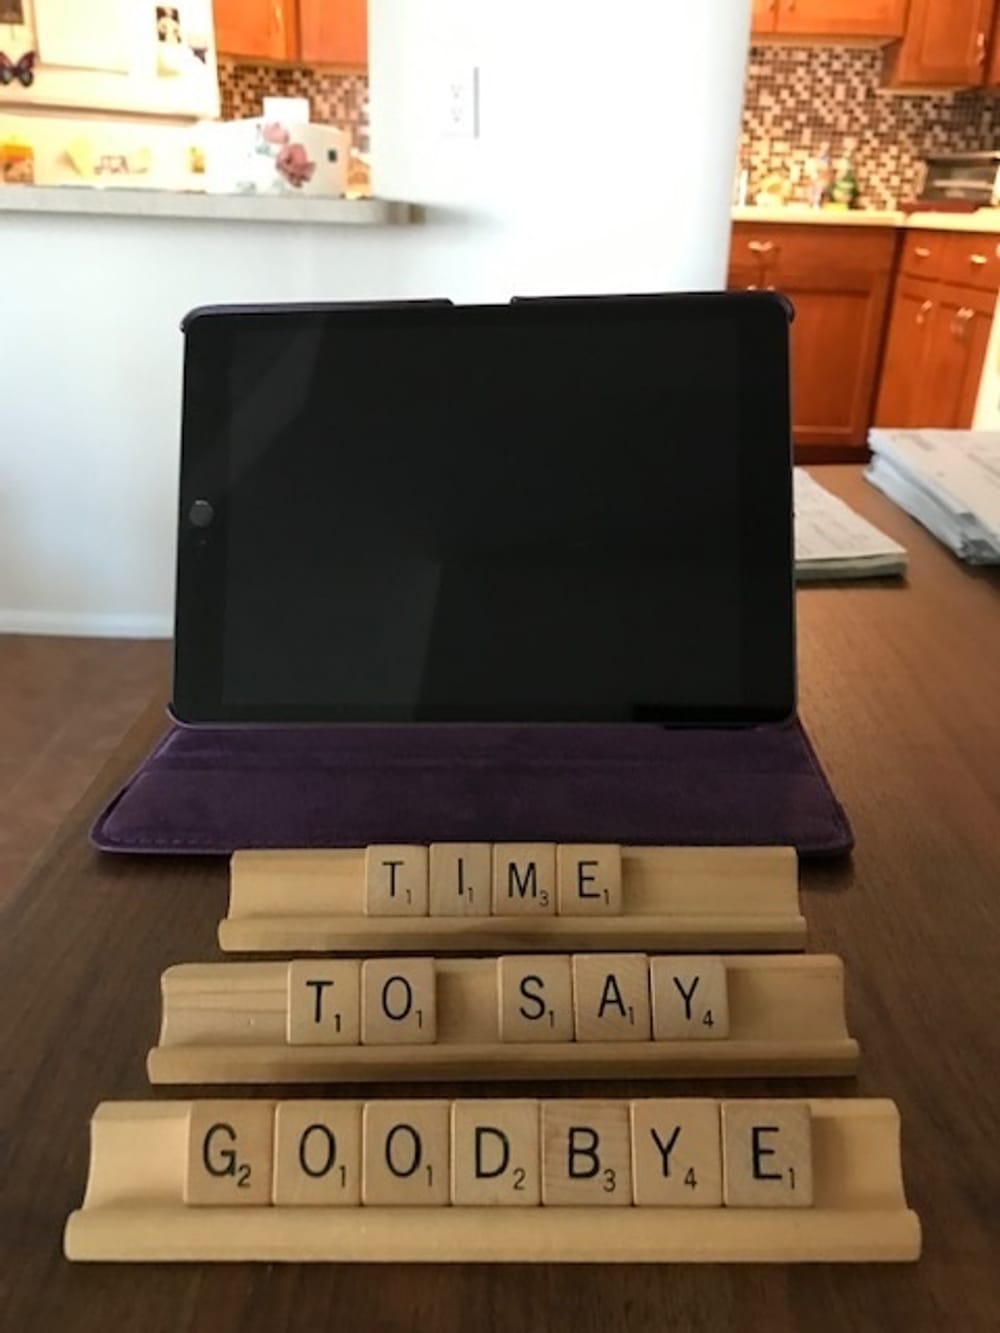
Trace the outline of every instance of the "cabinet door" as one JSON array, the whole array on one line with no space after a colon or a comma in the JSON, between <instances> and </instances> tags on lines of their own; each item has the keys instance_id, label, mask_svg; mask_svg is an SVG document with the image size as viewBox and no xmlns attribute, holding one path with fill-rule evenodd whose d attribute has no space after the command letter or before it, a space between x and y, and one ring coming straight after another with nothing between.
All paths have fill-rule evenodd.
<instances>
[{"instance_id":1,"label":"cabinet door","mask_svg":"<svg viewBox=\"0 0 1000 1333\"><path fill-rule=\"evenodd\" d=\"M941 285L936 316L933 322L930 351L926 367L926 399L922 407L928 419L915 424L958 429L971 428L993 315L993 300L981 293L949 285Z\"/></svg>"},{"instance_id":2,"label":"cabinet door","mask_svg":"<svg viewBox=\"0 0 1000 1333\"><path fill-rule=\"evenodd\" d=\"M937 87L954 88L981 85L985 79L988 38L992 25L994 0L912 0L904 39L886 61L887 81L891 86Z\"/></svg>"},{"instance_id":3,"label":"cabinet door","mask_svg":"<svg viewBox=\"0 0 1000 1333\"><path fill-rule=\"evenodd\" d=\"M307 63L360 67L367 66L367 0L299 0L301 59Z\"/></svg>"},{"instance_id":4,"label":"cabinet door","mask_svg":"<svg viewBox=\"0 0 1000 1333\"><path fill-rule=\"evenodd\" d=\"M943 283L923 283L900 279L897 287L877 406L876 424L887 427L928 427L965 429L971 426L992 323L994 301L991 295L971 289Z\"/></svg>"},{"instance_id":5,"label":"cabinet door","mask_svg":"<svg viewBox=\"0 0 1000 1333\"><path fill-rule=\"evenodd\" d=\"M871 37L891 39L902 37L905 25L906 0L780 0L776 30L783 35L798 35L816 37Z\"/></svg>"},{"instance_id":6,"label":"cabinet door","mask_svg":"<svg viewBox=\"0 0 1000 1333\"><path fill-rule=\"evenodd\" d=\"M298 54L294 30L294 0L214 0L214 15L217 52L222 55L278 60L292 59Z\"/></svg>"},{"instance_id":7,"label":"cabinet door","mask_svg":"<svg viewBox=\"0 0 1000 1333\"><path fill-rule=\"evenodd\" d=\"M874 287L832 290L826 284L782 286L796 309L791 331L791 363L793 428L797 454L806 461L822 452L830 453L830 445L864 450L871 416L888 281L880 278Z\"/></svg>"},{"instance_id":8,"label":"cabinet door","mask_svg":"<svg viewBox=\"0 0 1000 1333\"><path fill-rule=\"evenodd\" d=\"M935 424L923 419L927 394L926 369L932 341L939 319L938 284L901 278L897 283L890 321L875 415L875 425L897 428Z\"/></svg>"},{"instance_id":9,"label":"cabinet door","mask_svg":"<svg viewBox=\"0 0 1000 1333\"><path fill-rule=\"evenodd\" d=\"M778 0L753 0L752 9L751 36L762 36L775 33L778 7Z\"/></svg>"},{"instance_id":10,"label":"cabinet door","mask_svg":"<svg viewBox=\"0 0 1000 1333\"><path fill-rule=\"evenodd\" d=\"M733 226L729 272L730 287L777 289L791 297L796 313L791 328L792 411L796 454L802 461L859 458L867 442L897 238L894 229L811 224L738 222Z\"/></svg>"}]
</instances>

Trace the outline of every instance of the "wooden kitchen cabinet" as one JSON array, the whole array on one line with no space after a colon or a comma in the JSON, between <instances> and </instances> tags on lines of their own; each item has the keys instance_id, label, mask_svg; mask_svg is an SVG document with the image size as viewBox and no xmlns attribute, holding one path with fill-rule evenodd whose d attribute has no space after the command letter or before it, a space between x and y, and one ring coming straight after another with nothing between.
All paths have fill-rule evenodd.
<instances>
[{"instance_id":1,"label":"wooden kitchen cabinet","mask_svg":"<svg viewBox=\"0 0 1000 1333\"><path fill-rule=\"evenodd\" d=\"M951 283L916 280L901 276L896 287L875 418L876 425L893 428L922 427L965 429L971 427L994 313L995 293Z\"/></svg>"},{"instance_id":2,"label":"wooden kitchen cabinet","mask_svg":"<svg viewBox=\"0 0 1000 1333\"><path fill-rule=\"evenodd\" d=\"M737 223L733 231L729 278L730 288L777 289L788 295L796 311L791 330L791 367L793 432L797 457L804 461L860 458L864 453L871 421L892 276L898 240L895 229L815 224L769 224Z\"/></svg>"},{"instance_id":3,"label":"wooden kitchen cabinet","mask_svg":"<svg viewBox=\"0 0 1000 1333\"><path fill-rule=\"evenodd\" d=\"M367 0L299 0L299 16L301 59L306 63L365 67L367 64Z\"/></svg>"},{"instance_id":4,"label":"wooden kitchen cabinet","mask_svg":"<svg viewBox=\"0 0 1000 1333\"><path fill-rule=\"evenodd\" d=\"M751 36L755 37L775 34L778 8L778 0L752 0Z\"/></svg>"},{"instance_id":5,"label":"wooden kitchen cabinet","mask_svg":"<svg viewBox=\"0 0 1000 1333\"><path fill-rule=\"evenodd\" d=\"M752 31L754 37L780 36L812 39L869 38L889 41L903 37L906 16L906 0L753 0Z\"/></svg>"},{"instance_id":6,"label":"wooden kitchen cabinet","mask_svg":"<svg viewBox=\"0 0 1000 1333\"><path fill-rule=\"evenodd\" d=\"M924 376L929 358L938 284L901 276L896 284L875 417L876 424L894 426L930 425L921 419L925 394Z\"/></svg>"},{"instance_id":7,"label":"wooden kitchen cabinet","mask_svg":"<svg viewBox=\"0 0 1000 1333\"><path fill-rule=\"evenodd\" d=\"M885 82L891 87L952 88L981 86L987 78L987 54L994 21L995 0L911 0L904 39L888 53L886 64Z\"/></svg>"},{"instance_id":8,"label":"wooden kitchen cabinet","mask_svg":"<svg viewBox=\"0 0 1000 1333\"><path fill-rule=\"evenodd\" d=\"M810 37L865 37L893 39L903 37L906 19L906 0L779 0L775 30L782 35Z\"/></svg>"},{"instance_id":9,"label":"wooden kitchen cabinet","mask_svg":"<svg viewBox=\"0 0 1000 1333\"><path fill-rule=\"evenodd\" d=\"M280 61L294 59L297 51L297 34L294 23L295 13L295 0L214 0L214 20L217 52L224 55Z\"/></svg>"},{"instance_id":10,"label":"wooden kitchen cabinet","mask_svg":"<svg viewBox=\"0 0 1000 1333\"><path fill-rule=\"evenodd\" d=\"M214 0L217 50L221 55L308 64L364 68L367 63L367 0Z\"/></svg>"}]
</instances>

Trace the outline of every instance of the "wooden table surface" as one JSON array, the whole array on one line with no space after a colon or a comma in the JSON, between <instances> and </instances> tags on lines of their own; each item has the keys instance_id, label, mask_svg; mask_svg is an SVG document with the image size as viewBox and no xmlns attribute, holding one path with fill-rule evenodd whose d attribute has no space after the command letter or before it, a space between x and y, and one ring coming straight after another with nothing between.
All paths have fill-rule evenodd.
<instances>
[{"instance_id":1,"label":"wooden table surface","mask_svg":"<svg viewBox=\"0 0 1000 1333\"><path fill-rule=\"evenodd\" d=\"M87 846L86 829L99 804L147 749L164 722L159 707L144 716L0 916L0 1329L162 1333L338 1329L515 1330L571 1328L577 1333L649 1330L953 1330L968 1333L1000 1329L1000 576L964 569L862 481L857 468L819 470L819 477L909 547L910 582L811 588L799 595L801 711L854 825L858 844L852 861L805 867L802 881L812 949L838 951L846 961L849 1020L863 1050L858 1080L684 1084L678 1092L876 1095L894 1098L901 1109L907 1193L924 1224L924 1258L912 1266L489 1267L69 1265L60 1255L63 1220L81 1201L86 1176L88 1117L101 1099L149 1097L143 1059L158 1030L159 973L173 962L216 959L215 929L226 902L226 866L207 859L102 858ZM628 1093L651 1085L558 1085L558 1092ZM345 1096L387 1093L389 1089L341 1089Z\"/></svg>"}]
</instances>

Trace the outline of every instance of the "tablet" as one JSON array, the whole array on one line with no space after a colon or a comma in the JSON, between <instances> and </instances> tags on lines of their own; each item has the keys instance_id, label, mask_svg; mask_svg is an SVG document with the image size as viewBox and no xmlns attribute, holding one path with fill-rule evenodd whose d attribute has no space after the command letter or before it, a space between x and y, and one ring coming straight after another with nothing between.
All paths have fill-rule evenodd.
<instances>
[{"instance_id":1,"label":"tablet","mask_svg":"<svg viewBox=\"0 0 1000 1333\"><path fill-rule=\"evenodd\" d=\"M498 306L454 306L447 303L200 309L186 319L173 710L187 722L621 722L747 724L787 717L794 709L793 575L787 305L780 297L754 293L520 301Z\"/></svg>"}]
</instances>

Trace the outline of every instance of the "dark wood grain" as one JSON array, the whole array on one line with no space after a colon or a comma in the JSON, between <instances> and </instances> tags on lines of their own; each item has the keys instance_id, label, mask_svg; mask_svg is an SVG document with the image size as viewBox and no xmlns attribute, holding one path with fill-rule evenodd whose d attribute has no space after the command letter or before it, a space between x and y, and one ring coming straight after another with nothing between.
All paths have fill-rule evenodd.
<instances>
[{"instance_id":1,"label":"dark wood grain","mask_svg":"<svg viewBox=\"0 0 1000 1333\"><path fill-rule=\"evenodd\" d=\"M225 905L226 867L206 860L101 858L86 846L86 825L102 799L148 747L163 722L159 709L146 714L0 917L0 1327L4 1330L139 1330L154 1333L343 1329L513 1330L571 1328L577 1333L657 1330L951 1331L977 1333L1000 1328L1000 705L1000 578L964 569L863 483L855 469L836 469L821 477L911 549L911 584L810 588L799 596L802 713L854 823L859 846L852 862L808 867L803 877L812 948L839 951L846 960L850 1021L864 1051L858 1081L682 1084L681 1091L887 1095L901 1106L908 1195L925 1222L925 1256L917 1266L511 1267L73 1266L60 1257L65 1215L81 1201L86 1172L88 1116L99 1099L149 1096L142 1063L158 1027L158 974L170 963L218 958L213 932ZM640 1085L623 1083L599 1089L623 1094Z\"/></svg>"},{"instance_id":2,"label":"dark wood grain","mask_svg":"<svg viewBox=\"0 0 1000 1333\"><path fill-rule=\"evenodd\" d=\"M154 690L163 691L169 680L171 645L164 641L89 639L27 635L0 635L0 800L4 813L0 825L0 901L23 879L33 859L128 730Z\"/></svg>"}]
</instances>

